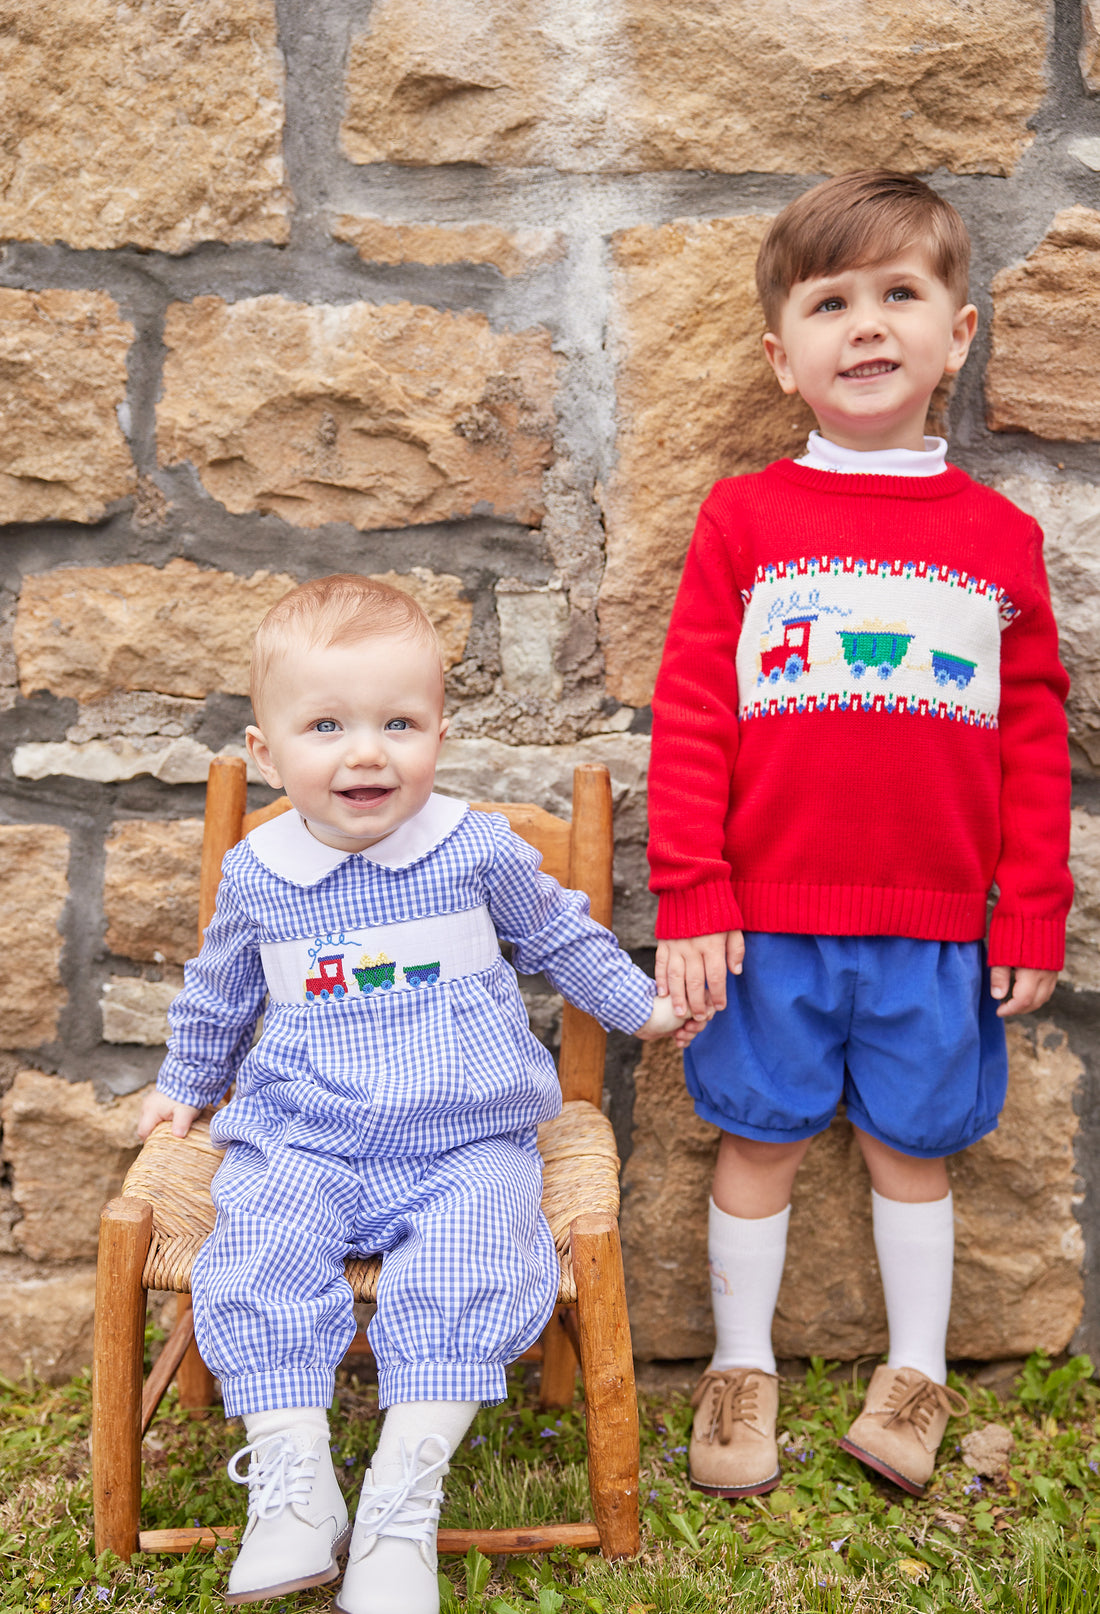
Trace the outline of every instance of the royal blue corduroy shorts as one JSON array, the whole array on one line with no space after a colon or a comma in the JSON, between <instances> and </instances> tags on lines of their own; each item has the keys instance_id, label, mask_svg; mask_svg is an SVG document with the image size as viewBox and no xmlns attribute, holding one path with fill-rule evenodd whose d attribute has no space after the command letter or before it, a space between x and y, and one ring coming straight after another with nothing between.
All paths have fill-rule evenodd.
<instances>
[{"instance_id":1,"label":"royal blue corduroy shorts","mask_svg":"<svg viewBox=\"0 0 1100 1614\"><path fill-rule=\"evenodd\" d=\"M842 1099L851 1122L900 1153L933 1159L959 1151L995 1128L1008 1086L1004 1024L997 1017L981 942L951 943L892 937L837 937L753 932L746 934L743 973L728 977L728 1004L696 1038L686 1053L687 1084L699 1116L728 1132L765 1141L790 1142L824 1131Z\"/></svg>"}]
</instances>

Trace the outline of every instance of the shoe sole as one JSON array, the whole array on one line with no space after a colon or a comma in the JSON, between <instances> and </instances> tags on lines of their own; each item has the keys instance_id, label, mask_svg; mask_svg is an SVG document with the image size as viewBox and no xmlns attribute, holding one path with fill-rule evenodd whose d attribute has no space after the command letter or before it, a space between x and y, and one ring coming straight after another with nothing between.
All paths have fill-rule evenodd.
<instances>
[{"instance_id":1,"label":"shoe sole","mask_svg":"<svg viewBox=\"0 0 1100 1614\"><path fill-rule=\"evenodd\" d=\"M348 1528L334 1541L330 1565L323 1571L311 1576L294 1579L268 1587L233 1593L225 1592L222 1599L228 1604L235 1605L269 1600L279 1596L327 1584L339 1577L341 1572L338 1560L346 1551L351 1540L352 1527L349 1522Z\"/></svg>"},{"instance_id":2,"label":"shoe sole","mask_svg":"<svg viewBox=\"0 0 1100 1614\"><path fill-rule=\"evenodd\" d=\"M882 1459L860 1447L844 1436L838 1443L841 1450L853 1456L863 1465L889 1481L908 1494L919 1498L925 1495L928 1487L905 1476L893 1468Z\"/></svg>"},{"instance_id":3,"label":"shoe sole","mask_svg":"<svg viewBox=\"0 0 1100 1614\"><path fill-rule=\"evenodd\" d=\"M737 1487L712 1485L698 1481L689 1472L688 1479L691 1487L707 1495L721 1499L735 1499L766 1494L772 1491L779 1485L781 1478L781 1471L777 1468L774 1474L765 1480L750 1485Z\"/></svg>"}]
</instances>

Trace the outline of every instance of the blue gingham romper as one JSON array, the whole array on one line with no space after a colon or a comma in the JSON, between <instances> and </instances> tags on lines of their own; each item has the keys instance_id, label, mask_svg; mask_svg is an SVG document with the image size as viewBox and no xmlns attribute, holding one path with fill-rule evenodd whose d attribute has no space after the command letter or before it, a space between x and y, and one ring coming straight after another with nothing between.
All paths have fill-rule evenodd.
<instances>
[{"instance_id":1,"label":"blue gingham romper","mask_svg":"<svg viewBox=\"0 0 1100 1614\"><path fill-rule=\"evenodd\" d=\"M556 988L607 1026L634 1032L650 1015L654 987L587 912L587 900L538 871L538 854L496 816L434 794L419 814L365 852L351 855L320 845L293 811L258 828L226 856L214 919L169 1016L172 1032L157 1088L175 1100L200 1107L217 1100L235 1079L235 1097L215 1116L211 1135L227 1150L213 1186L217 1225L194 1262L192 1285L199 1352L222 1383L226 1415L332 1402L335 1369L355 1332L352 1297L342 1269L346 1255L386 1254L369 1335L378 1364L380 1405L420 1399L500 1400L506 1366L537 1338L557 1298L558 1260L543 1212L536 1126L561 1108L553 1059L530 1032L513 969L500 955L497 935L511 944L516 970L545 972Z\"/></svg>"}]
</instances>

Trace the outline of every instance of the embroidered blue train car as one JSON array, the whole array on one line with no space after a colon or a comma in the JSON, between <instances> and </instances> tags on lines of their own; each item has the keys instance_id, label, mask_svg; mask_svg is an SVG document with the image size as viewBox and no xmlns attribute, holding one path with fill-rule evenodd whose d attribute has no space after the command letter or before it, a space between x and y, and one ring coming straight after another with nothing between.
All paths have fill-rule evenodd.
<instances>
[{"instance_id":1,"label":"embroidered blue train car","mask_svg":"<svg viewBox=\"0 0 1100 1614\"><path fill-rule=\"evenodd\" d=\"M937 684L943 687L953 682L960 689L966 688L974 676L977 664L964 658L940 651L932 650L932 671Z\"/></svg>"},{"instance_id":2,"label":"embroidered blue train car","mask_svg":"<svg viewBox=\"0 0 1100 1614\"><path fill-rule=\"evenodd\" d=\"M402 968L406 983L413 988L434 985L440 980L440 964L438 960L430 963L418 965L403 965Z\"/></svg>"}]
</instances>

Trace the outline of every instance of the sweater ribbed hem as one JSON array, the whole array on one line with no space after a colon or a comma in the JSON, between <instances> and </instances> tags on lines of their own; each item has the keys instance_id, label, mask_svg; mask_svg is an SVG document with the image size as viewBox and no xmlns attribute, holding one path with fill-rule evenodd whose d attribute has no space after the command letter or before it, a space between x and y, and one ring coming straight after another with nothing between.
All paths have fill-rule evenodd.
<instances>
[{"instance_id":1,"label":"sweater ribbed hem","mask_svg":"<svg viewBox=\"0 0 1100 1614\"><path fill-rule=\"evenodd\" d=\"M991 966L998 965L1030 969L1060 971L1064 965L1066 920L1029 919L1014 915L1002 915L996 910L991 921L988 949L988 960Z\"/></svg>"},{"instance_id":2,"label":"sweater ribbed hem","mask_svg":"<svg viewBox=\"0 0 1100 1614\"><path fill-rule=\"evenodd\" d=\"M984 936L986 924L986 893L964 893L905 888L859 887L734 881L733 892L743 914L744 930L817 935L889 935L954 942L979 940Z\"/></svg>"},{"instance_id":3,"label":"sweater ribbed hem","mask_svg":"<svg viewBox=\"0 0 1100 1614\"><path fill-rule=\"evenodd\" d=\"M658 939L696 937L743 929L742 917L733 893L733 887L727 879L682 890L660 893L655 933Z\"/></svg>"}]
</instances>

